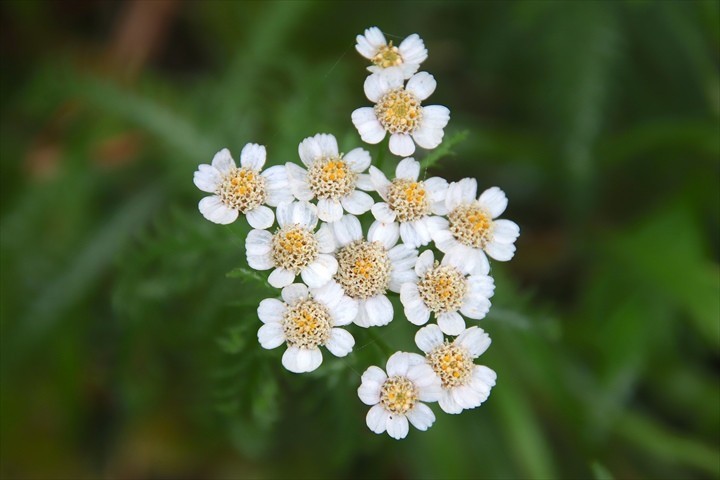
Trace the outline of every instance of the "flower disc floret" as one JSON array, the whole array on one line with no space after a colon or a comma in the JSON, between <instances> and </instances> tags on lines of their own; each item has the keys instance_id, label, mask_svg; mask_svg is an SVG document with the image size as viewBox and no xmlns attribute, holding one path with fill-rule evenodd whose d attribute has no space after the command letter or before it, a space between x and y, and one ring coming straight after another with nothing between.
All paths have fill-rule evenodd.
<instances>
[{"instance_id":1,"label":"flower disc floret","mask_svg":"<svg viewBox=\"0 0 720 480\"><path fill-rule=\"evenodd\" d=\"M244 214L249 211L263 204L266 198L265 183L265 178L249 168L238 168L236 167L227 172L218 186L216 193L227 207L237 210Z\"/></svg>"},{"instance_id":2,"label":"flower disc floret","mask_svg":"<svg viewBox=\"0 0 720 480\"><path fill-rule=\"evenodd\" d=\"M418 399L418 389L412 381L403 376L394 376L387 379L383 384L380 390L380 402L390 413L402 415L413 409Z\"/></svg>"},{"instance_id":3,"label":"flower disc floret","mask_svg":"<svg viewBox=\"0 0 720 480\"><path fill-rule=\"evenodd\" d=\"M289 225L278 230L272 238L272 258L276 266L292 271L297 273L315 260L318 255L318 241L315 235L307 229L298 225Z\"/></svg>"},{"instance_id":4,"label":"flower disc floret","mask_svg":"<svg viewBox=\"0 0 720 480\"><path fill-rule=\"evenodd\" d=\"M349 297L359 299L365 299L386 293L390 281L391 265L386 248L378 241L370 242L363 240L350 243L337 253L338 269L335 279L341 285Z\"/></svg>"},{"instance_id":5,"label":"flower disc floret","mask_svg":"<svg viewBox=\"0 0 720 480\"><path fill-rule=\"evenodd\" d=\"M296 346L300 348L310 349L319 346L325 345L330 336L332 325L331 316L329 311L326 306L310 298L307 298L300 301L288 308L283 319L282 324L284 334L288 346Z\"/></svg>"},{"instance_id":6,"label":"flower disc floret","mask_svg":"<svg viewBox=\"0 0 720 480\"><path fill-rule=\"evenodd\" d=\"M372 59L372 62L377 66L383 68L387 68L400 65L403 63L403 59L398 47L393 45L392 39L388 44L380 47L375 55Z\"/></svg>"},{"instance_id":7,"label":"flower disc floret","mask_svg":"<svg viewBox=\"0 0 720 480\"><path fill-rule=\"evenodd\" d=\"M440 266L437 262L434 268L425 273L418 283L418 290L420 297L430 310L434 313L438 314L457 311L463 306L467 289L467 279L458 269L449 265Z\"/></svg>"},{"instance_id":8,"label":"flower disc floret","mask_svg":"<svg viewBox=\"0 0 720 480\"><path fill-rule=\"evenodd\" d=\"M383 96L378 102L374 108L378 120L385 129L392 134L396 133L411 134L416 130L422 119L422 110L421 103L415 95L401 87L390 91Z\"/></svg>"},{"instance_id":9,"label":"flower disc floret","mask_svg":"<svg viewBox=\"0 0 720 480\"><path fill-rule=\"evenodd\" d=\"M476 203L459 206L450 212L448 216L450 231L456 239L465 245L474 248L483 248L487 245L491 238L492 228L492 218L490 214Z\"/></svg>"},{"instance_id":10,"label":"flower disc floret","mask_svg":"<svg viewBox=\"0 0 720 480\"><path fill-rule=\"evenodd\" d=\"M427 354L427 358L433 370L440 378L443 388L451 388L465 385L471 377L474 365L473 359L466 350L459 346L446 341L443 345L439 346Z\"/></svg>"},{"instance_id":11,"label":"flower disc floret","mask_svg":"<svg viewBox=\"0 0 720 480\"><path fill-rule=\"evenodd\" d=\"M388 204L395 214L399 222L409 222L421 219L431 213L430 203L424 183L401 178L396 178L389 186L387 195L388 199Z\"/></svg>"},{"instance_id":12,"label":"flower disc floret","mask_svg":"<svg viewBox=\"0 0 720 480\"><path fill-rule=\"evenodd\" d=\"M332 158L325 158L315 161L310 167L308 171L308 184L311 191L317 198L338 200L351 194L355 190L358 174L352 171L347 163L341 157L334 157Z\"/></svg>"}]
</instances>

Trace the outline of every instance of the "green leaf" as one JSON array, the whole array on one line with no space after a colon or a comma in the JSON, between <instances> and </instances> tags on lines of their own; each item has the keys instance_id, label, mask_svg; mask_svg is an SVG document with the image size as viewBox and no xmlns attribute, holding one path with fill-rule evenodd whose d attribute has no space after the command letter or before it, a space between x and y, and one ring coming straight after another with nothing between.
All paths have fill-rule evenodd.
<instances>
[{"instance_id":1,"label":"green leaf","mask_svg":"<svg viewBox=\"0 0 720 480\"><path fill-rule=\"evenodd\" d=\"M469 132L470 131L464 130L456 133L443 141L443 143L425 157L421 162L421 169L427 169L435 165L437 162L445 157L455 155L453 148L468 138Z\"/></svg>"}]
</instances>

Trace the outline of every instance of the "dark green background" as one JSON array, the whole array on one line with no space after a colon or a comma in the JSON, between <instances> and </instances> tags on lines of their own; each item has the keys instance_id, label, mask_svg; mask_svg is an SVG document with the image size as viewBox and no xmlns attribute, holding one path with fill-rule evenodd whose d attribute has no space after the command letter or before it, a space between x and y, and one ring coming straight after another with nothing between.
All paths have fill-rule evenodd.
<instances>
[{"instance_id":1,"label":"dark green background","mask_svg":"<svg viewBox=\"0 0 720 480\"><path fill-rule=\"evenodd\" d=\"M720 13L717 1L431 2L148 2L130 3L73 0L66 2L2 1L0 8L2 102L0 138L1 315L0 448L2 478L275 478L279 477L454 478L717 478L720 474L720 275L718 270L720 154ZM423 68L435 75L439 85L430 102L447 105L453 114L445 138L454 142L429 172L453 180L472 175L483 189L498 184L511 198L506 216L522 226L517 255L509 264L492 264L498 287L489 316L480 323L494 341L481 360L498 372L498 383L484 406L455 417L441 413L429 432L412 431L403 443L370 433L363 420L367 408L357 399L358 373L397 349L412 349L413 327L399 315L386 329L350 329L357 338L356 351L344 361L326 355L323 367L311 375L291 375L280 366L281 349L264 352L256 342L258 300L276 293L244 269L244 220L225 228L205 221L195 208L202 195L191 182L193 170L224 146L235 153L249 140L267 145L271 163L296 162L298 141L319 131L336 134L344 151L362 144L350 121L351 110L369 104L362 91L366 63L354 50L354 35L375 24L397 41L417 31L431 53ZM382 163L388 172L397 160L386 154Z\"/></svg>"}]
</instances>

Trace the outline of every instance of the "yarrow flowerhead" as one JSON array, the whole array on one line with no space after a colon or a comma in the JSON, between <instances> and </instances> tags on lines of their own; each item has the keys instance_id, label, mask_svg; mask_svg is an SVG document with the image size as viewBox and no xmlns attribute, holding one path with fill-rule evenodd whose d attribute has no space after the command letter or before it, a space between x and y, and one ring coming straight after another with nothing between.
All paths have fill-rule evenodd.
<instances>
[{"instance_id":1,"label":"yarrow flowerhead","mask_svg":"<svg viewBox=\"0 0 720 480\"><path fill-rule=\"evenodd\" d=\"M273 349L286 342L288 348L282 356L282 363L285 368L294 373L310 372L318 368L322 362L322 354L319 347L324 345L334 356L343 357L352 351L355 341L351 334L339 327L351 324L358 306L342 293L336 285L328 284L318 289L310 289L302 284L291 284L282 289L282 301L275 299L266 299L261 302L258 309L258 315L263 325L258 332L258 339L263 348Z\"/></svg>"},{"instance_id":2,"label":"yarrow flowerhead","mask_svg":"<svg viewBox=\"0 0 720 480\"><path fill-rule=\"evenodd\" d=\"M514 242L519 237L519 226L510 220L497 219L506 209L508 201L504 192L497 187L488 188L477 199L477 180L466 178L449 186L446 198L446 207L449 213L445 227L435 232L433 238L438 248L443 252L461 256L482 270L490 270L486 254L498 261L508 261L513 257L515 250Z\"/></svg>"},{"instance_id":3,"label":"yarrow flowerhead","mask_svg":"<svg viewBox=\"0 0 720 480\"><path fill-rule=\"evenodd\" d=\"M440 408L447 413L456 414L465 409L471 409L480 406L488 397L491 389L496 383L496 373L486 366L473 364L474 360L487 350L491 342L489 337L480 327L472 327L464 331L452 342L444 341L443 333L437 325L431 324L419 330L415 337L416 344L426 355L426 360L441 383L442 391L439 401Z\"/></svg>"},{"instance_id":4,"label":"yarrow flowerhead","mask_svg":"<svg viewBox=\"0 0 720 480\"><path fill-rule=\"evenodd\" d=\"M395 178L390 182L382 172L374 166L370 166L370 176L375 189L384 201L376 203L372 208L373 215L379 222L398 224L401 239L404 244L417 248L426 245L431 241L433 233L444 226L441 217L435 216L447 213L445 205L445 196L447 189L447 181L439 177L434 177L424 180L419 180L420 170L420 164L412 158L405 158L397 164Z\"/></svg>"},{"instance_id":5,"label":"yarrow flowerhead","mask_svg":"<svg viewBox=\"0 0 720 480\"><path fill-rule=\"evenodd\" d=\"M326 222L335 222L341 218L344 210L355 215L365 214L372 207L374 200L370 195L357 189L372 190L366 174L361 173L367 169L371 161L370 153L361 148L356 148L344 155L340 154L335 136L327 134L318 134L302 140L298 149L300 158L307 170L293 163L287 163L286 168L291 191L298 200L308 201L317 198L319 219Z\"/></svg>"},{"instance_id":6,"label":"yarrow flowerhead","mask_svg":"<svg viewBox=\"0 0 720 480\"><path fill-rule=\"evenodd\" d=\"M271 209L264 205L277 206L280 202L291 200L288 190L288 183L284 166L273 166L261 172L266 160L266 150L264 146L248 143L241 151L240 159L241 167L237 167L228 149L223 149L214 156L211 165L201 164L194 174L194 183L202 191L214 194L200 199L199 210L206 219L219 224L228 224L234 222L240 214L246 215L249 224L254 228L268 228L274 223L274 215Z\"/></svg>"},{"instance_id":7,"label":"yarrow flowerhead","mask_svg":"<svg viewBox=\"0 0 720 480\"><path fill-rule=\"evenodd\" d=\"M376 366L371 366L363 373L358 395L362 402L373 407L367 413L366 422L371 431L377 434L385 432L394 439L401 439L407 436L410 422L417 430L425 431L435 422L435 416L432 411L424 402L436 402L442 394L442 386L439 378L422 356L410 353L397 352L388 359L386 366L386 372Z\"/></svg>"},{"instance_id":8,"label":"yarrow flowerhead","mask_svg":"<svg viewBox=\"0 0 720 480\"><path fill-rule=\"evenodd\" d=\"M365 94L370 101L374 102L376 106L358 108L352 113L351 118L363 141L372 144L376 144L382 141L388 132L390 134L389 149L393 154L404 157L412 155L415 151L415 144L426 149L435 149L442 141L445 127L449 121L450 113L447 107L436 105L422 106L422 102L434 92L437 84L433 76L426 72L420 72L414 75L404 84L402 75L395 71L371 74L364 83Z\"/></svg>"},{"instance_id":9,"label":"yarrow flowerhead","mask_svg":"<svg viewBox=\"0 0 720 480\"><path fill-rule=\"evenodd\" d=\"M365 30L364 35L357 35L355 48L362 56L372 61L373 65L368 67L368 71L375 73L392 70L398 70L405 79L410 78L418 69L421 63L427 59L427 50L422 40L417 34L413 34L404 39L398 46L394 46L392 40L388 43L382 31L376 27L372 27Z\"/></svg>"}]
</instances>

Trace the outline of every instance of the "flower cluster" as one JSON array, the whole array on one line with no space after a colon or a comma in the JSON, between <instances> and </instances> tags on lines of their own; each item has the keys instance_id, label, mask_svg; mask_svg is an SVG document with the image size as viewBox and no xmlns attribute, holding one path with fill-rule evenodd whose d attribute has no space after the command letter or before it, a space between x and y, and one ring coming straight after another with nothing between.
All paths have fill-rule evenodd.
<instances>
[{"instance_id":1,"label":"flower cluster","mask_svg":"<svg viewBox=\"0 0 720 480\"><path fill-rule=\"evenodd\" d=\"M228 225L243 214L252 228L245 241L247 264L255 270L270 271L268 283L281 291L279 297L266 299L259 303L258 316L262 324L257 334L260 345L268 350L286 345L281 364L292 373L312 372L323 364L322 346L337 358L351 354L356 341L346 327L376 328L386 326L397 318L389 296L398 295L408 322L421 327L414 336L419 353L397 352L388 358L385 370L371 365L362 376L357 396L371 407L366 418L369 429L399 439L406 437L410 425L426 431L436 419L427 403L438 402L440 410L454 415L485 402L496 379L495 371L474 362L490 345L490 336L477 326L466 327L466 319L481 320L489 311L494 288L488 257L500 262L512 259L520 229L514 222L499 218L509 201L501 189L493 186L478 195L477 180L469 178L450 183L441 177L424 178L420 163L412 157L416 146L430 150L440 145L451 112L444 106L422 104L437 87L433 75L417 71L428 56L423 40L415 33L395 46L374 26L357 37L356 51L372 62L364 87L366 97L376 105L357 109L350 116L363 142L377 145L389 134L388 149L401 158L391 179L373 164L370 153L361 147L342 153L333 134L317 134L301 141L298 147L299 164L290 162L262 170L266 161L266 147L250 143L241 150L239 168L226 148L216 154L210 165L200 165L194 176L194 184L209 195L200 201L199 210L208 221ZM358 216L371 215L373 222L365 232Z\"/></svg>"}]
</instances>

